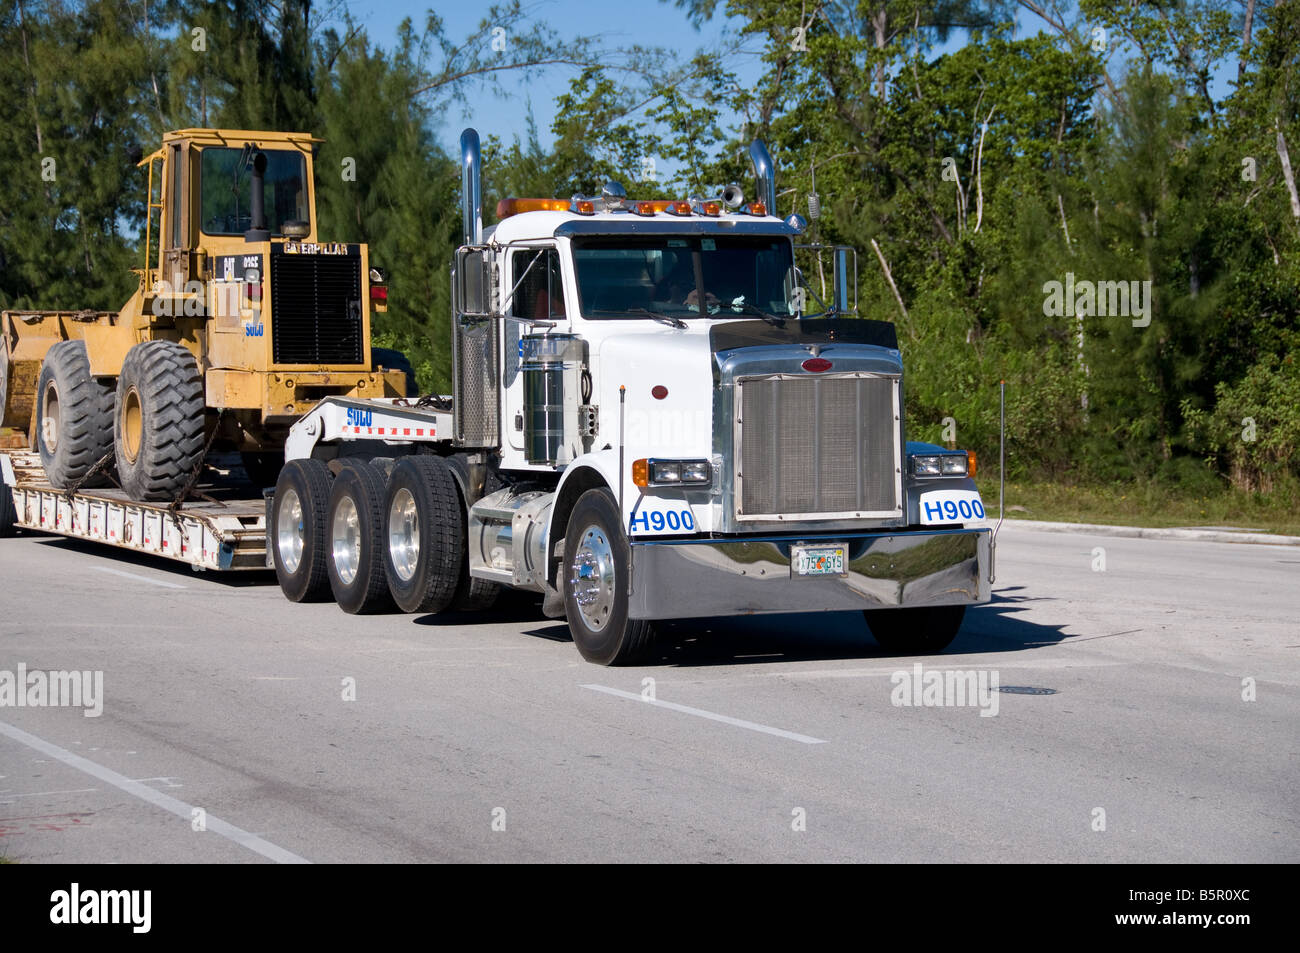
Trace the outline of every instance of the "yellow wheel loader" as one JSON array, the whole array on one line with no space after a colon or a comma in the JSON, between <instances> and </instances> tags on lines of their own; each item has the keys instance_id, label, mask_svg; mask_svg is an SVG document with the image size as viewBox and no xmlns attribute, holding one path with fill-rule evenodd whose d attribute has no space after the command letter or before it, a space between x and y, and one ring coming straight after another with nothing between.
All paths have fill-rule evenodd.
<instances>
[{"instance_id":1,"label":"yellow wheel loader","mask_svg":"<svg viewBox=\"0 0 1300 953\"><path fill-rule=\"evenodd\" d=\"M187 129L165 134L161 148L139 163L148 167L144 260L137 290L119 311L0 311L0 426L26 432L55 488L101 485L114 477L132 500L171 500L182 494L202 465L206 448L218 445L241 451L250 478L261 486L274 483L289 426L325 396L406 397L413 388L410 366L402 355L370 346L370 314L387 309L385 275L370 264L367 245L318 241L313 174L313 157L320 141L306 134L235 130Z\"/></svg>"}]
</instances>

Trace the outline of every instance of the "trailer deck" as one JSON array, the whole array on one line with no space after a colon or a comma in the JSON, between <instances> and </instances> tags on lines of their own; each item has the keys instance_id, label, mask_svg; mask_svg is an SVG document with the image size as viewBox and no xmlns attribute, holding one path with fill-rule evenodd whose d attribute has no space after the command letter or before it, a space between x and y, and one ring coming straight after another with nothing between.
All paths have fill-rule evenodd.
<instances>
[{"instance_id":1,"label":"trailer deck","mask_svg":"<svg viewBox=\"0 0 1300 953\"><path fill-rule=\"evenodd\" d=\"M188 563L195 568L224 571L266 569L265 503L260 493L242 481L219 477L214 481L201 484L197 489L212 500L191 500L173 510L167 502L133 502L118 488L98 488L70 493L49 485L38 454L29 450L0 452L0 475L12 494L16 527L66 536Z\"/></svg>"}]
</instances>

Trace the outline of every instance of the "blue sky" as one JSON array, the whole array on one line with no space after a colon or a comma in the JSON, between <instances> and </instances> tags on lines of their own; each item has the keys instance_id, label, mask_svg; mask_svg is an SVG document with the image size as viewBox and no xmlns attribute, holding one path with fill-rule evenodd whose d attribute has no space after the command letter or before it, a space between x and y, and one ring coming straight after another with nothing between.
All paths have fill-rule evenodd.
<instances>
[{"instance_id":1,"label":"blue sky","mask_svg":"<svg viewBox=\"0 0 1300 953\"><path fill-rule=\"evenodd\" d=\"M570 38L599 32L604 47L634 44L677 49L685 60L698 48L713 48L727 41L729 27L720 14L697 32L689 23L684 13L670 4L651 0L618 3L610 0L525 0L525 8L537 19ZM467 85L469 113L447 118L449 128L438 131L446 138L449 149L463 124L474 124L482 137L494 134L506 142L526 136L526 103L531 101L540 139L544 147L552 141L550 131L556 97L567 90L569 80L577 74L578 69L559 65L526 80L516 75L504 74L499 82L508 99ZM466 3L451 4L419 2L415 0L347 0L354 19L364 24L373 42L391 47L401 20L408 17L420 28L430 8L444 20L449 37L460 38L473 32L484 15L486 4ZM743 78L755 80L761 72L756 42L752 55L738 57L727 64Z\"/></svg>"},{"instance_id":2,"label":"blue sky","mask_svg":"<svg viewBox=\"0 0 1300 953\"><path fill-rule=\"evenodd\" d=\"M691 26L683 11L669 3L650 0L618 3L610 0L523 0L532 19L540 20L570 38L599 34L606 48L634 43L676 49L685 61L699 48L716 49L738 40L740 20L726 20L720 12L698 31ZM564 92L577 69L560 65L527 79L511 73L501 74L501 96L471 85L466 88L468 106L463 116L454 109L444 120L444 126L434 131L450 151L463 125L474 125L483 138L494 134L506 142L526 136L527 103L531 104L543 148L551 144L550 126L555 114L555 98ZM353 17L365 26L373 44L392 47L401 20L408 17L421 28L428 10L434 9L445 22L449 37L459 40L473 32L484 15L486 4L440 2L432 5L418 0L346 0ZM755 82L762 72L757 39L751 39L748 50L732 56L725 65L746 82ZM1016 35L1020 38L1047 28L1037 16L1018 8ZM1227 68L1216 77L1211 90L1217 99L1229 93ZM967 38L956 32L934 55L962 46ZM660 162L660 173L673 171ZM1229 71L1235 79L1235 66Z\"/></svg>"}]
</instances>

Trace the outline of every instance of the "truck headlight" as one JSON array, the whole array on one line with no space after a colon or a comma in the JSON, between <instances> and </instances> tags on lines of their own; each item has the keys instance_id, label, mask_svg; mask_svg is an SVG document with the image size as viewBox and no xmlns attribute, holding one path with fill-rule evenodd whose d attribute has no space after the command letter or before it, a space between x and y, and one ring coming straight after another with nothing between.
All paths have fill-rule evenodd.
<instances>
[{"instance_id":1,"label":"truck headlight","mask_svg":"<svg viewBox=\"0 0 1300 953\"><path fill-rule=\"evenodd\" d=\"M968 453L958 451L941 454L918 454L911 457L912 474L917 477L963 477L972 475Z\"/></svg>"},{"instance_id":2,"label":"truck headlight","mask_svg":"<svg viewBox=\"0 0 1300 953\"><path fill-rule=\"evenodd\" d=\"M708 485L712 483L712 466L708 460L674 460L640 459L632 463L632 482L639 487L656 486L694 485L695 486Z\"/></svg>"},{"instance_id":3,"label":"truck headlight","mask_svg":"<svg viewBox=\"0 0 1300 953\"><path fill-rule=\"evenodd\" d=\"M940 458L941 466L943 475L966 476L968 468L968 463L966 455L958 456L944 456Z\"/></svg>"},{"instance_id":4,"label":"truck headlight","mask_svg":"<svg viewBox=\"0 0 1300 953\"><path fill-rule=\"evenodd\" d=\"M935 455L918 455L912 457L912 471L914 476L940 476L942 472L941 468L940 457Z\"/></svg>"}]
</instances>

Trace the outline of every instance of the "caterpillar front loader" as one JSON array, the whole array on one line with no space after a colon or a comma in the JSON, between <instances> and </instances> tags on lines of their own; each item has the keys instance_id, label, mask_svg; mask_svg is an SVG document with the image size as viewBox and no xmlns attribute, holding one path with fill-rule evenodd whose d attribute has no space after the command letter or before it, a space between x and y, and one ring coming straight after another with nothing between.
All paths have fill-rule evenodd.
<instances>
[{"instance_id":1,"label":"caterpillar front loader","mask_svg":"<svg viewBox=\"0 0 1300 953\"><path fill-rule=\"evenodd\" d=\"M132 500L171 500L184 491L211 445L240 450L254 483L273 484L290 424L326 396L407 397L411 367L399 353L370 348L370 313L387 309L385 275L370 265L367 245L317 241L313 157L320 140L301 133L187 129L165 134L161 148L139 163L148 167L146 232L138 289L119 311L0 311L0 426L26 431L54 488L96 486L113 475Z\"/></svg>"}]
</instances>

